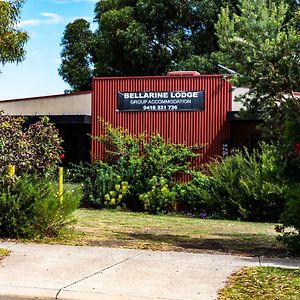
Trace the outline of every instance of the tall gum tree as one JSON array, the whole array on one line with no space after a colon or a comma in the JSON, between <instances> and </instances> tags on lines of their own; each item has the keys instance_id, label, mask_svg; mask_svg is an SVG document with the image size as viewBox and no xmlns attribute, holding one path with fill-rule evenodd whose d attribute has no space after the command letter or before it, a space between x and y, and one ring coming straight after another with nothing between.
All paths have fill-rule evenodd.
<instances>
[{"instance_id":1,"label":"tall gum tree","mask_svg":"<svg viewBox=\"0 0 300 300\"><path fill-rule=\"evenodd\" d=\"M300 115L300 100L294 97L293 91L299 90L300 65L300 37L298 33L299 13L299 3L290 1L292 6L288 5L285 1L253 0L239 0L238 13L232 13L228 7L222 9L216 28L220 49L224 55L224 63L238 72L233 79L237 84L250 86L250 91L242 100L247 113L255 116L263 121L263 133L268 140L279 141L285 129L287 119L291 112L296 110Z\"/></svg>"},{"instance_id":2,"label":"tall gum tree","mask_svg":"<svg viewBox=\"0 0 300 300\"><path fill-rule=\"evenodd\" d=\"M17 26L20 18L21 9L24 1L0 1L0 62L3 66L7 63L18 63L22 61L25 57L26 52L24 46L28 39L28 34Z\"/></svg>"}]
</instances>

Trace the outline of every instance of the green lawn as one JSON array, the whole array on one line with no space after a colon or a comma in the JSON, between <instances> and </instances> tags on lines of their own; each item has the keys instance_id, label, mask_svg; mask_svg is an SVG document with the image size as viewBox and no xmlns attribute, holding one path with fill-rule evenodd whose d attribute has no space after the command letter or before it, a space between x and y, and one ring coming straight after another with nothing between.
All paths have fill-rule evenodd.
<instances>
[{"instance_id":1,"label":"green lawn","mask_svg":"<svg viewBox=\"0 0 300 300\"><path fill-rule=\"evenodd\" d=\"M283 269L271 267L258 267L256 268L245 268L231 276L225 288L220 291L219 294L218 300L273 300L277 299L284 300L295 300L300 299L300 270Z\"/></svg>"},{"instance_id":2,"label":"green lawn","mask_svg":"<svg viewBox=\"0 0 300 300\"><path fill-rule=\"evenodd\" d=\"M141 213L122 212L105 210L94 210L78 209L75 214L78 222L60 238L45 240L49 243L60 243L76 245L89 245L143 249L183 251L192 252L220 252L254 256L260 255L271 256L286 256L286 248L276 241L277 234L274 230L275 224L265 223L257 223L217 220L208 220L179 216L168 216L158 215L158 216Z\"/></svg>"}]
</instances>

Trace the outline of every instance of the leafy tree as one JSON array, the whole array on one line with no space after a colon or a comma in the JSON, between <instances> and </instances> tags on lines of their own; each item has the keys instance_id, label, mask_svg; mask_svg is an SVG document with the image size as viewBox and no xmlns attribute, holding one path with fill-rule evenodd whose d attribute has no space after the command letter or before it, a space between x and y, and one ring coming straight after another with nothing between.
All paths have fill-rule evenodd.
<instances>
[{"instance_id":1,"label":"leafy tree","mask_svg":"<svg viewBox=\"0 0 300 300\"><path fill-rule=\"evenodd\" d=\"M291 110L300 112L300 103L294 96L293 92L299 88L299 79L300 69L299 56L300 36L297 31L297 24L299 20L299 12L294 11L292 19L291 7L284 1L252 0L239 0L238 8L240 13L232 13L228 7L222 9L219 20L216 26L216 32L219 39L219 45L224 54L223 58L228 66L234 69L239 73L232 79L238 84L245 84L250 87L250 91L242 100L248 113L256 116L264 121L263 132L267 138L275 141L279 140L284 129L286 117ZM294 8L300 5L291 0Z\"/></svg>"},{"instance_id":2,"label":"leafy tree","mask_svg":"<svg viewBox=\"0 0 300 300\"><path fill-rule=\"evenodd\" d=\"M91 90L92 66L92 62L91 51L93 44L93 34L90 28L90 24L86 20L82 19L78 19L72 23L68 24L65 30L64 35L62 39L61 45L63 45L63 49L61 53L62 63L59 72L65 82L66 81L71 86L73 91Z\"/></svg>"},{"instance_id":3,"label":"leafy tree","mask_svg":"<svg viewBox=\"0 0 300 300\"><path fill-rule=\"evenodd\" d=\"M19 21L20 13L21 8L24 1L18 0L12 1L0 1L0 62L3 65L9 62L20 62L24 59L25 53L24 46L28 39L27 33L21 30L17 26L17 22Z\"/></svg>"},{"instance_id":4,"label":"leafy tree","mask_svg":"<svg viewBox=\"0 0 300 300\"><path fill-rule=\"evenodd\" d=\"M96 76L155 75L161 75L170 70L192 68L203 72L212 72L215 68L215 59L211 59L210 52L218 50L217 40L215 34L214 24L217 20L222 6L226 4L235 9L237 0L185 0L102 0L95 5L95 21L98 25L91 42L92 46L86 40L90 41L90 30L84 25L78 26L78 20L68 25L62 40L63 51L62 55L63 61L60 73L64 80L69 83L74 90L83 89L78 83L90 81L90 74L88 70ZM73 53L67 49L83 49ZM77 45L82 43L89 46L85 48ZM78 65L78 61L85 62ZM71 39L69 36L72 27ZM90 64L92 58L94 65Z\"/></svg>"},{"instance_id":5,"label":"leafy tree","mask_svg":"<svg viewBox=\"0 0 300 300\"><path fill-rule=\"evenodd\" d=\"M97 3L95 11L99 28L97 32L96 71L96 75L160 75L175 67L179 61L187 59L194 54L202 54L210 52L216 48L216 41L211 31L214 31L213 22L216 18L223 1L207 1L191 0L187 1L173 0L163 1L159 0L113 1L105 0Z\"/></svg>"}]
</instances>

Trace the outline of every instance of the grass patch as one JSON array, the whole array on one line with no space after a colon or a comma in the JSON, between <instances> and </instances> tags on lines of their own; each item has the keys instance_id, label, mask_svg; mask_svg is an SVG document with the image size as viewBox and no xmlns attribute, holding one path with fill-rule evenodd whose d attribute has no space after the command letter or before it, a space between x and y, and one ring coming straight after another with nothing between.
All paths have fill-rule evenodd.
<instances>
[{"instance_id":1,"label":"grass patch","mask_svg":"<svg viewBox=\"0 0 300 300\"><path fill-rule=\"evenodd\" d=\"M276 241L277 234L274 230L274 224L266 223L256 223L233 221L200 219L177 215L151 215L144 213L123 212L108 210L98 210L78 209L75 214L77 220L76 224L63 232L58 238L53 239L43 239L39 242L56 243L74 245L85 245L157 250L168 251L181 251L198 253L205 252L220 252L251 256L263 255L266 256L286 256L287 252L285 247Z\"/></svg>"},{"instance_id":2,"label":"grass patch","mask_svg":"<svg viewBox=\"0 0 300 300\"><path fill-rule=\"evenodd\" d=\"M218 252L249 256L261 256L278 257L287 255L287 249L281 244L276 241L277 234L274 229L275 224L265 223L257 223L233 221L221 220L213 220L194 218L178 215L150 215L146 213L142 213L122 212L110 210L96 210L80 209L75 211L75 216L77 223L62 231L62 232L57 238L46 238L33 240L36 242L57 244L98 246L169 251L181 251L197 253L213 253Z\"/></svg>"},{"instance_id":3,"label":"grass patch","mask_svg":"<svg viewBox=\"0 0 300 300\"><path fill-rule=\"evenodd\" d=\"M10 251L6 249L0 248L0 260L9 255Z\"/></svg>"},{"instance_id":4,"label":"grass patch","mask_svg":"<svg viewBox=\"0 0 300 300\"><path fill-rule=\"evenodd\" d=\"M300 299L300 270L283 269L272 267L258 267L256 268L245 268L231 276L225 288L220 291L219 294L218 300L249 300L256 299L263 300L286 299L284 300L293 299Z\"/></svg>"}]
</instances>

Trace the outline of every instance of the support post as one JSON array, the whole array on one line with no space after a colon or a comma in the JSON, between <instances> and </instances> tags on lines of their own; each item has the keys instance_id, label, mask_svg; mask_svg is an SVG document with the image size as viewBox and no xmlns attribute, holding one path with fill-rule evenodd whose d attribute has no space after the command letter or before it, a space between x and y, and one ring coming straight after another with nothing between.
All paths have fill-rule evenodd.
<instances>
[{"instance_id":1,"label":"support post","mask_svg":"<svg viewBox=\"0 0 300 300\"><path fill-rule=\"evenodd\" d=\"M62 204L63 200L63 167L59 167L58 185L58 193L59 199Z\"/></svg>"}]
</instances>

